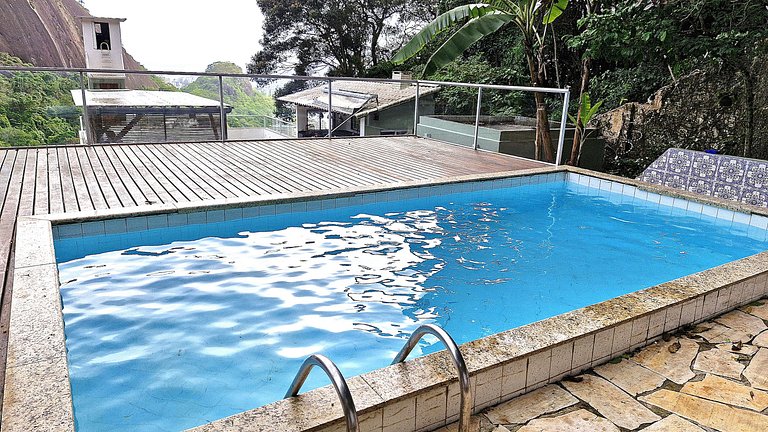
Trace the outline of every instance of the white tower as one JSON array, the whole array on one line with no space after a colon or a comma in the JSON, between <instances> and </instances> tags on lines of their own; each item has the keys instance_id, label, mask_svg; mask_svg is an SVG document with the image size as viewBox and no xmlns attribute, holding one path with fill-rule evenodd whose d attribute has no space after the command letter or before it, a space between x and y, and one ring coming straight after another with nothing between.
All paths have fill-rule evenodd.
<instances>
[{"instance_id":1,"label":"white tower","mask_svg":"<svg viewBox=\"0 0 768 432\"><path fill-rule=\"evenodd\" d=\"M85 51L86 67L90 69L105 69L124 70L123 51L121 36L120 24L125 18L112 18L80 17L81 21ZM125 73L88 73L90 89L124 89L126 78Z\"/></svg>"}]
</instances>

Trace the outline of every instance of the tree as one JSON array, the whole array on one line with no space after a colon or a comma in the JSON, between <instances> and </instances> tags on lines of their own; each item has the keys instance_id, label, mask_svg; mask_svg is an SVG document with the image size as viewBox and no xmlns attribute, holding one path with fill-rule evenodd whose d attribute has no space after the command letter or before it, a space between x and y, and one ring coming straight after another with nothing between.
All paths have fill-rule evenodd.
<instances>
[{"instance_id":1,"label":"tree","mask_svg":"<svg viewBox=\"0 0 768 432\"><path fill-rule=\"evenodd\" d=\"M0 147L9 146L22 146L71 143L77 141L78 111L74 106L70 90L80 88L76 75L47 72L8 72L0 75ZM17 58L0 52L0 65L29 66Z\"/></svg>"},{"instance_id":2,"label":"tree","mask_svg":"<svg viewBox=\"0 0 768 432\"><path fill-rule=\"evenodd\" d=\"M568 0L498 0L487 3L473 4L456 7L442 14L426 26L407 44L396 54L392 61L396 64L401 63L417 54L441 33L459 23L463 23L432 55L426 64L424 74L428 75L456 59L473 44L482 38L496 32L507 24L512 23L520 30L530 78L530 84L534 87L542 86L545 82L545 72L546 62L544 57L546 31L549 25L562 14L568 4ZM536 158L554 162L554 153L552 148L547 107L542 93L535 91L537 125L536 129L535 150Z\"/></svg>"},{"instance_id":3,"label":"tree","mask_svg":"<svg viewBox=\"0 0 768 432\"><path fill-rule=\"evenodd\" d=\"M430 1L386 0L290 0L258 0L258 4L265 18L262 43L263 48L253 56L248 66L248 72L254 74L281 74L288 73L305 74L324 72L332 76L363 76L367 69L379 63L382 58L386 58L406 40L421 23L434 17L434 5Z\"/></svg>"}]
</instances>

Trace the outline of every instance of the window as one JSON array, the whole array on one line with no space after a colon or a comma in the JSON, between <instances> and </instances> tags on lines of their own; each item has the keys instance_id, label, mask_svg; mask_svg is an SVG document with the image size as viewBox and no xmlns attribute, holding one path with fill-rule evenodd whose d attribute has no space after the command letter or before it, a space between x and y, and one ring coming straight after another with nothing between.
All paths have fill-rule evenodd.
<instances>
[{"instance_id":1,"label":"window","mask_svg":"<svg viewBox=\"0 0 768 432\"><path fill-rule=\"evenodd\" d=\"M101 50L111 50L111 43L109 27L109 23L99 22L94 22L96 45L96 49Z\"/></svg>"}]
</instances>

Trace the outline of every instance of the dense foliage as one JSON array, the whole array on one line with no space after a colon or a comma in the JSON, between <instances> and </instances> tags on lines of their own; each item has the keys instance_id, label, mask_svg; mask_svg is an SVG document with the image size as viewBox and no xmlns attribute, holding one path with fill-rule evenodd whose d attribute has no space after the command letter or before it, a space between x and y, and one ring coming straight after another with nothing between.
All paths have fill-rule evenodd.
<instances>
[{"instance_id":1,"label":"dense foliage","mask_svg":"<svg viewBox=\"0 0 768 432\"><path fill-rule=\"evenodd\" d=\"M79 82L75 76L52 73L9 72L0 74L0 146L26 146L77 142L79 123L79 111L74 107L70 91L79 87ZM0 52L0 65L13 66L24 66L22 60Z\"/></svg>"},{"instance_id":2,"label":"dense foliage","mask_svg":"<svg viewBox=\"0 0 768 432\"><path fill-rule=\"evenodd\" d=\"M223 82L224 102L232 106L233 110L228 117L228 126L235 127L258 126L263 124L262 116L274 116L275 105L272 97L254 90L248 78L224 77ZM219 100L219 83L217 77L204 77L198 78L183 88L182 91L210 99ZM240 67L230 62L214 62L207 67L206 72L211 73L222 73L239 74L243 73Z\"/></svg>"},{"instance_id":3,"label":"dense foliage","mask_svg":"<svg viewBox=\"0 0 768 432\"><path fill-rule=\"evenodd\" d=\"M607 3L600 12L579 21L581 32L567 36L568 45L599 61L596 67L599 72L594 78L593 87L596 94L607 102L608 107L614 107L623 101L643 101L662 86L674 83L677 78L699 68L714 68L736 71L748 70L757 51L765 49L768 33L768 9L764 0L733 1L729 0L701 0L694 2L675 0L664 2L648 0L621 0Z\"/></svg>"},{"instance_id":4,"label":"dense foliage","mask_svg":"<svg viewBox=\"0 0 768 432\"><path fill-rule=\"evenodd\" d=\"M388 58L419 25L433 16L434 3L422 0L307 0L301 1L269 0L256 0L264 16L264 34L261 44L263 48L254 55L248 67L249 73L262 74L286 73L309 74L321 72L337 76L361 76L370 68Z\"/></svg>"}]
</instances>

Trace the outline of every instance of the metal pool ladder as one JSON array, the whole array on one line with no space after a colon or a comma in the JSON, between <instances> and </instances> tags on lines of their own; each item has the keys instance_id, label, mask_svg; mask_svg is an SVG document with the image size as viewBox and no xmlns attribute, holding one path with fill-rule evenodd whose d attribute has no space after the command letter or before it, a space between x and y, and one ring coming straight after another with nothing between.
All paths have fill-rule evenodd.
<instances>
[{"instance_id":1,"label":"metal pool ladder","mask_svg":"<svg viewBox=\"0 0 768 432\"><path fill-rule=\"evenodd\" d=\"M450 335L443 329L433 324L423 324L413 332L405 345L396 356L392 364L403 362L422 337L428 334L435 336L445 345L458 371L458 375L461 399L460 398L459 432L465 432L469 431L472 407L472 394L469 379L469 373L462 355L457 345Z\"/></svg>"},{"instance_id":2,"label":"metal pool ladder","mask_svg":"<svg viewBox=\"0 0 768 432\"><path fill-rule=\"evenodd\" d=\"M359 425L356 408L351 394L346 381L336 365L328 358L320 354L313 354L306 358L299 370L284 398L288 398L296 396L307 378L311 370L315 366L319 366L329 377L341 402L342 407L346 421L348 432L359 432Z\"/></svg>"}]
</instances>

